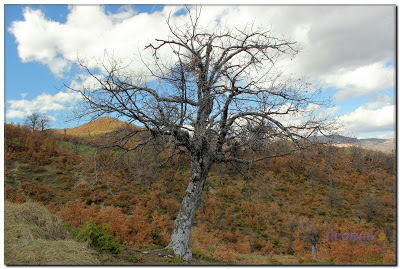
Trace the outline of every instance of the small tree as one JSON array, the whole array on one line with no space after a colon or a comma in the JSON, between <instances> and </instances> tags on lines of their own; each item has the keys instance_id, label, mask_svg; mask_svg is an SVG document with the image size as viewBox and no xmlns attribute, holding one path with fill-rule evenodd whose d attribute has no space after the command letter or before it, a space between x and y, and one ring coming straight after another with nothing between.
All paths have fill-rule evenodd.
<instances>
[{"instance_id":1,"label":"small tree","mask_svg":"<svg viewBox=\"0 0 400 269\"><path fill-rule=\"evenodd\" d=\"M32 113L31 115L26 117L25 121L25 125L26 125L33 131L39 130L38 129L40 114L36 113Z\"/></svg>"},{"instance_id":2,"label":"small tree","mask_svg":"<svg viewBox=\"0 0 400 269\"><path fill-rule=\"evenodd\" d=\"M311 251L313 259L316 260L317 258L317 248L316 248L322 233L321 232L321 231L312 220L307 222L299 225L300 233L300 237L307 242L309 242L311 246Z\"/></svg>"},{"instance_id":3,"label":"small tree","mask_svg":"<svg viewBox=\"0 0 400 269\"><path fill-rule=\"evenodd\" d=\"M339 206L342 199L340 193L336 187L330 186L326 195L326 197L331 209L332 209L335 207Z\"/></svg>"},{"instance_id":4,"label":"small tree","mask_svg":"<svg viewBox=\"0 0 400 269\"><path fill-rule=\"evenodd\" d=\"M240 29L216 29L212 32L203 29L199 26L200 10L194 7L195 13L188 8L185 23L178 26L169 18L167 22L170 31L168 39L159 39L145 48L152 51L154 63L146 63L153 81L149 82L143 75L134 75L115 59L100 62L100 68L90 68L89 62L78 59L79 65L99 84L89 87L85 83L81 89L71 89L80 93L83 99L84 115L93 114L94 118L111 114L143 127L127 133L125 142L122 138L117 139L115 145L126 152L140 148L154 139L165 137L175 152L186 154L190 157L190 180L179 211L168 248L173 249L175 254L187 261L191 261L192 256L189 246L192 225L210 169L214 163L227 163L237 167L280 156L284 156L304 148L309 137L325 131L332 126L329 120L314 114L312 108L326 105L325 101L319 99L319 90L304 80L283 79L282 72L275 69L275 65L280 55L294 56L297 52L296 43L275 37L270 32L263 29L254 29L249 25ZM147 131L147 137L133 146L128 147L126 141L135 135ZM163 59L162 54L168 50L172 58Z\"/></svg>"},{"instance_id":5,"label":"small tree","mask_svg":"<svg viewBox=\"0 0 400 269\"><path fill-rule=\"evenodd\" d=\"M359 208L360 217L364 218L369 222L373 221L377 221L383 217L384 207L382 200L378 197L371 195L367 195L362 199L360 203Z\"/></svg>"},{"instance_id":6,"label":"small tree","mask_svg":"<svg viewBox=\"0 0 400 269\"><path fill-rule=\"evenodd\" d=\"M51 120L50 116L43 114L45 115L40 115L38 119L38 129L41 131L47 130L50 126L50 122Z\"/></svg>"},{"instance_id":7,"label":"small tree","mask_svg":"<svg viewBox=\"0 0 400 269\"><path fill-rule=\"evenodd\" d=\"M49 115L44 114L32 113L31 115L26 117L25 121L25 125L26 125L33 131L43 131L48 129L49 128L51 119Z\"/></svg>"}]
</instances>

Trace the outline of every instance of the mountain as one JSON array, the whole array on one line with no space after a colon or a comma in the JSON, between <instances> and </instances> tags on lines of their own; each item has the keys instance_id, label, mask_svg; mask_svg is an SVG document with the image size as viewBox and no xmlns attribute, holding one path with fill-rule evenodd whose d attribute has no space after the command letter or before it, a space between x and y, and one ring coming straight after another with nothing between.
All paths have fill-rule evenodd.
<instances>
[{"instance_id":1,"label":"mountain","mask_svg":"<svg viewBox=\"0 0 400 269\"><path fill-rule=\"evenodd\" d=\"M328 137L319 136L315 138L316 141L321 142L327 142L331 143L336 146L341 147L349 147L353 146L378 151L389 153L396 150L396 142L394 138L390 139L369 138L365 139L358 139L354 137L348 137L336 134Z\"/></svg>"},{"instance_id":2,"label":"mountain","mask_svg":"<svg viewBox=\"0 0 400 269\"><path fill-rule=\"evenodd\" d=\"M56 133L65 133L66 135L79 136L95 136L108 133L125 128L129 127L130 128L139 128L136 126L132 125L120 120L110 117L106 116L92 121L74 128L58 129L54 129Z\"/></svg>"},{"instance_id":3,"label":"mountain","mask_svg":"<svg viewBox=\"0 0 400 269\"><path fill-rule=\"evenodd\" d=\"M359 140L360 144L360 147L364 148L378 151L387 152L389 153L396 150L396 141L394 138L390 139L382 139L371 138L367 139L361 139Z\"/></svg>"},{"instance_id":4,"label":"mountain","mask_svg":"<svg viewBox=\"0 0 400 269\"><path fill-rule=\"evenodd\" d=\"M111 117L106 116L74 128L62 129L52 129L57 133L64 133L68 135L77 136L95 136L104 134L108 133L125 128L139 128L139 127ZM328 137L320 136L314 138L315 141L322 142L327 142L331 143L336 146L341 147L349 147L354 146L372 150L384 152L389 153L396 150L396 142L394 138L390 139L369 138L365 139L358 139L354 137L348 137L337 134Z\"/></svg>"}]
</instances>

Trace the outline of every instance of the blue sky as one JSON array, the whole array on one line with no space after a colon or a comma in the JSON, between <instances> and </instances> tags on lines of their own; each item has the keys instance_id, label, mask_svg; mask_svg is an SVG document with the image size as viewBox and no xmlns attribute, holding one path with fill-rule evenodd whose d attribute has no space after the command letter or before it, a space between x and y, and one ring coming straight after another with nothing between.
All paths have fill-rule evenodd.
<instances>
[{"instance_id":1,"label":"blue sky","mask_svg":"<svg viewBox=\"0 0 400 269\"><path fill-rule=\"evenodd\" d=\"M224 21L228 25L237 26L241 23L253 21L257 24L273 26L274 31L299 42L303 49L290 65L284 67L288 73L304 74L313 80L321 82L324 89L324 96L332 99L335 109L331 110L332 115L341 115L341 120L346 127L344 134L359 137L375 137L390 138L395 136L395 98L394 94L395 78L395 53L394 6L257 6L205 6L202 11L202 18L205 24ZM78 53L86 57L99 57L104 49L111 49L121 57L128 57L146 42L165 34L163 26L169 13L180 14L180 7L157 5L142 5L126 6L114 5L82 7L62 5L5 5L5 122L23 122L25 117L34 112L44 113L53 117L52 126L56 128L73 127L77 125L75 121L67 122L77 101L77 97L66 90L63 85L72 85L77 82L76 76L83 73L68 61Z\"/></svg>"}]
</instances>

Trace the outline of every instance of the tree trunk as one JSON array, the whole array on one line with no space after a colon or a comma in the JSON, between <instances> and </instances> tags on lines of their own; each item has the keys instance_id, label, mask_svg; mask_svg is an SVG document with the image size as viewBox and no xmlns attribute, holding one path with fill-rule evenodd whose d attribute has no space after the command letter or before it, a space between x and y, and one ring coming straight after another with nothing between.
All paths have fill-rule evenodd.
<instances>
[{"instance_id":1,"label":"tree trunk","mask_svg":"<svg viewBox=\"0 0 400 269\"><path fill-rule=\"evenodd\" d=\"M312 250L312 255L314 260L318 259L317 258L316 253L316 246L313 244L311 248Z\"/></svg>"},{"instance_id":2,"label":"tree trunk","mask_svg":"<svg viewBox=\"0 0 400 269\"><path fill-rule=\"evenodd\" d=\"M191 262L192 258L192 254L189 248L189 244L192 224L197 209L201 201L201 197L211 164L207 162L206 164L192 160L191 174L190 179L185 195L181 204L180 210L174 223L174 228L170 242L166 248L172 249L175 255L180 255L181 259L187 262Z\"/></svg>"}]
</instances>

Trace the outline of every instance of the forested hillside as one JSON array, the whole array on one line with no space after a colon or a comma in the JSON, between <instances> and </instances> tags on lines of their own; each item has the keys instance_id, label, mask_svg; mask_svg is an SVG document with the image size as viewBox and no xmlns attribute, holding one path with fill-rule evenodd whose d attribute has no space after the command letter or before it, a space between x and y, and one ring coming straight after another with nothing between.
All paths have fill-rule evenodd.
<instances>
[{"instance_id":1,"label":"forested hillside","mask_svg":"<svg viewBox=\"0 0 400 269\"><path fill-rule=\"evenodd\" d=\"M317 145L307 150L283 157L266 160L250 166L219 163L213 166L206 184L200 207L197 211L192 234L191 247L196 262L250 264L395 264L395 225L396 185L394 155L352 147L342 148L325 145ZM169 152L160 145L155 143L140 151L124 154L117 148L100 148L95 145L110 138L111 133L81 128L88 136L75 132L30 131L26 128L10 124L5 124L5 197L10 202L19 204L32 201L41 203L50 211L58 216L73 229L78 229L91 221L99 227L105 227L123 245L138 250L161 249L168 244L175 219L189 179L189 162L186 155L169 157ZM139 259L134 262L147 262ZM117 127L111 130L117 132Z\"/></svg>"}]
</instances>

